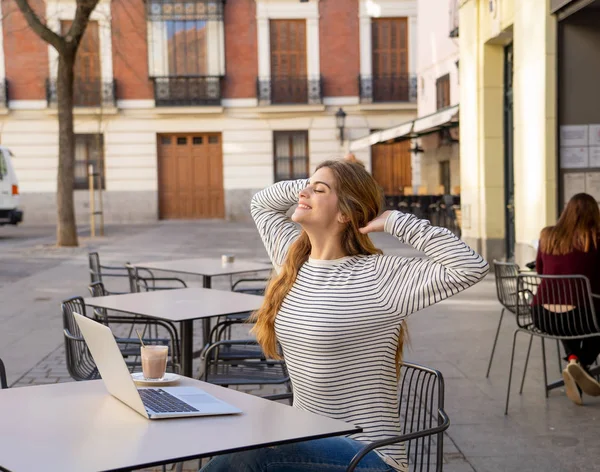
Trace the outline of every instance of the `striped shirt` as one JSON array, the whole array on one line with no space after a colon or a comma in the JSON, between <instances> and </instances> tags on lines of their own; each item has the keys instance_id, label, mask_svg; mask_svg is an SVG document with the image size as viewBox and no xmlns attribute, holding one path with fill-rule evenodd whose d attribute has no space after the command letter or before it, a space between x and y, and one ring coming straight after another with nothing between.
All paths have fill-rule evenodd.
<instances>
[{"instance_id":1,"label":"striped shirt","mask_svg":"<svg viewBox=\"0 0 600 472\"><path fill-rule=\"evenodd\" d=\"M335 260L316 260L309 258L300 269L296 280L283 302L275 322L276 337L281 345L293 387L295 407L358 425L363 428L363 432L352 436L356 440L368 442L386 438L400 434L400 420L398 412L398 389L395 360L401 320L406 316L451 296L475 284L485 276L489 269L486 261L447 229L431 226L428 221L419 219L412 215L393 211L385 221L385 231L426 254L427 258L378 255L362 255L345 257ZM285 259L290 244L299 236L301 229L286 216L287 211L298 202L298 192L307 185L308 180L278 182L257 194L252 199L251 212L273 264L278 271ZM388 464L399 471L408 470L408 460L402 443L380 448L376 450Z\"/></svg>"}]
</instances>

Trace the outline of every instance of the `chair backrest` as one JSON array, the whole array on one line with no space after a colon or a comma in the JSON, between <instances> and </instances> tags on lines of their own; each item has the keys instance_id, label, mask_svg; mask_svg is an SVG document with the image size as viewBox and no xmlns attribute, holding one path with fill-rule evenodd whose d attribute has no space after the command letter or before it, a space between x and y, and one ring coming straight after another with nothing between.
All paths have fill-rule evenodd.
<instances>
[{"instance_id":1,"label":"chair backrest","mask_svg":"<svg viewBox=\"0 0 600 472\"><path fill-rule=\"evenodd\" d=\"M600 325L597 319L589 279L582 275L556 275L520 274L517 279L517 290L519 294L517 308L517 322L519 326L524 328L533 325L542 333L564 337L574 337L579 338L600 333ZM565 316L563 312L571 312L570 316ZM577 307L573 312L572 307ZM548 310L542 310L544 306Z\"/></svg>"},{"instance_id":2,"label":"chair backrest","mask_svg":"<svg viewBox=\"0 0 600 472\"><path fill-rule=\"evenodd\" d=\"M97 252L89 252L88 255L90 275L90 279L91 283L102 282L102 278L101 267L99 259L99 256Z\"/></svg>"},{"instance_id":3,"label":"chair backrest","mask_svg":"<svg viewBox=\"0 0 600 472\"><path fill-rule=\"evenodd\" d=\"M87 380L99 378L99 374L94 361L89 351L73 315L73 311L87 317L84 301L82 297L73 297L62 302L63 325L66 357L68 371L72 378L76 380Z\"/></svg>"},{"instance_id":4,"label":"chair backrest","mask_svg":"<svg viewBox=\"0 0 600 472\"><path fill-rule=\"evenodd\" d=\"M92 297L97 297L105 296L109 295L105 288L103 282L94 282L96 283L91 283L88 288Z\"/></svg>"},{"instance_id":5,"label":"chair backrest","mask_svg":"<svg viewBox=\"0 0 600 472\"><path fill-rule=\"evenodd\" d=\"M0 389L3 389L8 388L7 378L6 373L5 367L3 362L1 358L0 361Z\"/></svg>"},{"instance_id":6,"label":"chair backrest","mask_svg":"<svg viewBox=\"0 0 600 472\"><path fill-rule=\"evenodd\" d=\"M126 268L129 280L130 290L131 293L137 293L142 291L140 286L138 273L138 269L128 264L126 264Z\"/></svg>"},{"instance_id":7,"label":"chair backrest","mask_svg":"<svg viewBox=\"0 0 600 472\"><path fill-rule=\"evenodd\" d=\"M514 313L516 313L517 298L517 277L519 274L520 269L518 265L512 262L505 262L494 260L493 262L495 274L495 280L498 300L505 308Z\"/></svg>"},{"instance_id":8,"label":"chair backrest","mask_svg":"<svg viewBox=\"0 0 600 472\"><path fill-rule=\"evenodd\" d=\"M439 427L439 433L410 440L404 443L409 460L410 469L415 471L442 470L443 462L443 431L447 429L448 419L444 410L444 382L442 374L438 371L424 366L407 362L403 362L401 369L401 376L399 384L399 409L402 426L401 435L414 433Z\"/></svg>"},{"instance_id":9,"label":"chair backrest","mask_svg":"<svg viewBox=\"0 0 600 472\"><path fill-rule=\"evenodd\" d=\"M89 285L88 289L92 297L100 297L110 295L105 288L103 282L96 282ZM104 308L94 307L93 311L95 317L97 321L99 321L108 326L108 319L107 310Z\"/></svg>"},{"instance_id":10,"label":"chair backrest","mask_svg":"<svg viewBox=\"0 0 600 472\"><path fill-rule=\"evenodd\" d=\"M266 288L270 280L269 278L262 278L256 277L254 278L243 278L239 279L232 284L231 289L233 291L243 293L259 295L264 296Z\"/></svg>"}]
</instances>

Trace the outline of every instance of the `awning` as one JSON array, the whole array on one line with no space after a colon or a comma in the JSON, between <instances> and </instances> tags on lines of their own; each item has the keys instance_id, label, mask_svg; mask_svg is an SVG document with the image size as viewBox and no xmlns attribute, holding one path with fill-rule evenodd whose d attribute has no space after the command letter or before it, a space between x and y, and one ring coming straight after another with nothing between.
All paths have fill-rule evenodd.
<instances>
[{"instance_id":1,"label":"awning","mask_svg":"<svg viewBox=\"0 0 600 472\"><path fill-rule=\"evenodd\" d=\"M414 121L412 120L395 127L380 131L375 132L361 139L355 140L350 143L350 150L353 151L369 147L375 144L392 140L398 140L401 138L410 139Z\"/></svg>"},{"instance_id":2,"label":"awning","mask_svg":"<svg viewBox=\"0 0 600 472\"><path fill-rule=\"evenodd\" d=\"M394 141L399 141L407 139L416 138L422 135L431 133L445 127L458 125L458 115L459 105L451 106L430 115L406 122L395 127L389 128L385 130L375 132L365 137L355 140L350 143L350 151L354 151L366 148L379 143Z\"/></svg>"},{"instance_id":3,"label":"awning","mask_svg":"<svg viewBox=\"0 0 600 472\"><path fill-rule=\"evenodd\" d=\"M435 113L418 119L414 121L413 133L416 137L436 131L444 127L456 125L458 124L458 112L459 106L456 105L452 107L446 108Z\"/></svg>"}]
</instances>

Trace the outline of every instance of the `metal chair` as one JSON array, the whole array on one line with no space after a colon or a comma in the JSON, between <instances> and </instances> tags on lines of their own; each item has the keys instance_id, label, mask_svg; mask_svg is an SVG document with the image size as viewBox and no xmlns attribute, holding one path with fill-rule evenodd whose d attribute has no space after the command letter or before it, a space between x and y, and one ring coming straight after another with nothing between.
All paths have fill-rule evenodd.
<instances>
[{"instance_id":1,"label":"metal chair","mask_svg":"<svg viewBox=\"0 0 600 472\"><path fill-rule=\"evenodd\" d=\"M77 381L90 380L100 378L99 372L72 313L77 313L83 316L88 316L86 312L85 305L82 297L73 297L63 301L61 305L63 317L63 330L67 365L67 369L72 378ZM136 338L122 338L116 337L115 339L124 356L128 356L127 351L131 350L131 346L137 344L137 350L136 357L139 352L140 340ZM135 368L140 366L140 362L136 360L131 361L124 359L131 371ZM168 340L161 342L156 339L143 339L145 344L164 344L168 345ZM173 367L173 362L170 362L170 366Z\"/></svg>"},{"instance_id":2,"label":"metal chair","mask_svg":"<svg viewBox=\"0 0 600 472\"><path fill-rule=\"evenodd\" d=\"M246 277L236 280L231 286L231 290L236 292L243 293L258 295L264 295L267 285L270 279L266 277Z\"/></svg>"},{"instance_id":3,"label":"metal chair","mask_svg":"<svg viewBox=\"0 0 600 472\"><path fill-rule=\"evenodd\" d=\"M353 458L345 472L353 472L363 457L370 452L380 447L400 443L404 443L408 458L410 469L416 471L442 470L443 464L443 435L450 425L450 421L444 409L444 382L442 374L438 371L424 366L404 361L401 368L401 378L399 382L399 411L402 424L400 435L366 444Z\"/></svg>"},{"instance_id":4,"label":"metal chair","mask_svg":"<svg viewBox=\"0 0 600 472\"><path fill-rule=\"evenodd\" d=\"M131 293L136 293L145 291L168 290L184 288L187 288L187 285L182 279L174 277L155 277L154 274L146 269L141 269L133 266L127 263L125 267L129 280Z\"/></svg>"},{"instance_id":5,"label":"metal chair","mask_svg":"<svg viewBox=\"0 0 600 472\"><path fill-rule=\"evenodd\" d=\"M7 378L6 373L5 367L3 362L1 358L0 361L0 389L3 389L8 388Z\"/></svg>"},{"instance_id":6,"label":"metal chair","mask_svg":"<svg viewBox=\"0 0 600 472\"><path fill-rule=\"evenodd\" d=\"M501 312L494 340L486 374L488 379L499 335L504 314L506 310L516 315L517 283L517 277L520 271L519 266L512 262L503 262L495 260L493 262L495 274L495 281L498 300L502 306Z\"/></svg>"},{"instance_id":7,"label":"metal chair","mask_svg":"<svg viewBox=\"0 0 600 472\"><path fill-rule=\"evenodd\" d=\"M67 369L72 378L78 381L97 379L101 377L85 342L73 315L74 311L86 317L85 306L82 297L74 297L62 302L62 307L65 348Z\"/></svg>"},{"instance_id":8,"label":"metal chair","mask_svg":"<svg viewBox=\"0 0 600 472\"><path fill-rule=\"evenodd\" d=\"M107 310L104 308L93 307L93 311L95 320L109 326L112 324L131 325L127 337L134 339L133 331L137 325L143 329L141 335L155 341L154 344L170 344L172 347L173 359L173 363L178 366L181 358L180 351L180 342L178 332L174 323L164 320L150 318L137 315L133 316L121 315L109 315ZM88 288L92 297L110 296L110 293L105 288L102 282L97 282L89 285ZM139 344L136 343L132 348L137 354L139 351ZM159 328L163 329L159 334ZM124 351L124 355L133 355L127 354ZM167 339L165 336L164 332L166 332ZM154 335L152 332L154 327Z\"/></svg>"},{"instance_id":9,"label":"metal chair","mask_svg":"<svg viewBox=\"0 0 600 472\"><path fill-rule=\"evenodd\" d=\"M96 252L90 252L88 255L90 278L91 283L100 282L104 282L103 277L118 278L127 278L128 275L125 267L113 266L108 266L100 264L99 254ZM110 292L112 294L127 293L125 292Z\"/></svg>"},{"instance_id":10,"label":"metal chair","mask_svg":"<svg viewBox=\"0 0 600 472\"><path fill-rule=\"evenodd\" d=\"M265 359L261 352L261 358L253 358L233 359L223 356L223 352L237 348L238 352L252 348L261 349L256 340L227 340L211 343L203 352L201 358L201 370L199 379L214 384L228 387L234 385L285 385L288 392L292 391L287 368L284 361L278 360Z\"/></svg>"},{"instance_id":11,"label":"metal chair","mask_svg":"<svg viewBox=\"0 0 600 472\"><path fill-rule=\"evenodd\" d=\"M522 272L517 264L510 262L505 262L494 260L495 280L498 300L503 306L498 324L486 375L487 379L490 372L504 313L508 311L516 316L517 299L519 295L517 288L517 278ZM521 381L520 392L522 394L533 339L531 335L525 360L525 365ZM560 347L558 340L556 341L559 373L561 370ZM544 365L546 369L546 360L544 355L543 359Z\"/></svg>"},{"instance_id":12,"label":"metal chair","mask_svg":"<svg viewBox=\"0 0 600 472\"><path fill-rule=\"evenodd\" d=\"M245 312L219 317L211 330L209 337L209 343L212 344L221 341L231 340L231 328L235 325L247 323L252 312ZM245 342L239 345L234 344L224 346L219 349L219 358L224 360L265 359L259 345L255 343L246 344ZM235 281L230 288L236 292L263 296L270 278L261 277L245 277Z\"/></svg>"},{"instance_id":13,"label":"metal chair","mask_svg":"<svg viewBox=\"0 0 600 472\"><path fill-rule=\"evenodd\" d=\"M596 314L593 299L600 297L592 294L589 280L583 275L559 275L519 274L517 278L517 290L516 319L518 328L514 331L506 401L505 415L508 410L516 341L517 335L521 332L541 338L545 395L547 399L549 390L562 386L564 382L558 381L548 385L545 349L545 339L564 340L573 340L600 336L600 327ZM558 309L549 320L540 308L552 305ZM561 312L567 312L569 307L577 307L572 317L561 316ZM523 380L527 369L526 361ZM523 383L522 381L520 393L522 393Z\"/></svg>"}]
</instances>

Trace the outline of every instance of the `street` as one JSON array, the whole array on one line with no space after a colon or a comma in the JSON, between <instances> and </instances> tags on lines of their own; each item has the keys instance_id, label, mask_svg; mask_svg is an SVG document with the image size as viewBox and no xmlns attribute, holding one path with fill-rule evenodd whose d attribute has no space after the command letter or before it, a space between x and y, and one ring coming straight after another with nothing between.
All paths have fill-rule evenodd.
<instances>
[{"instance_id":1,"label":"street","mask_svg":"<svg viewBox=\"0 0 600 472\"><path fill-rule=\"evenodd\" d=\"M496 298L493 275L489 275L484 281L463 293L414 315L408 321L410 342L405 359L441 370L446 382L446 409L452 423L446 437L444 470L452 472L481 471L587 471L600 461L600 449L596 437L600 412L600 400L585 396L585 407L577 407L568 400L561 389L553 391L548 399L544 397L539 341L535 339L523 395L517 393L527 341L524 337L518 346L509 416L503 414L514 319L510 316L505 317L490 378L485 378L488 358L500 311ZM87 252L98 251L103 264L121 265L128 261L209 256L231 253L238 258L266 259L266 255L258 234L252 224L206 221L158 222L153 225L108 227L105 237L90 240L83 230L79 248L55 248L53 228L20 227L0 228L0 294L3 300L0 312L0 356L7 366L9 385L16 387L64 381L70 381L64 362L60 300L75 295L87 295L88 282ZM420 256L386 234L376 234L374 240L386 253L410 256ZM548 343L548 365L551 378L559 378L559 372L553 343ZM229 280L225 278L215 283L215 288L229 288ZM199 278L185 277L189 285L201 285Z\"/></svg>"}]
</instances>

